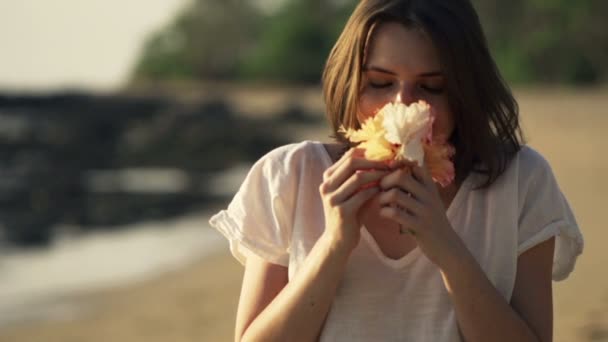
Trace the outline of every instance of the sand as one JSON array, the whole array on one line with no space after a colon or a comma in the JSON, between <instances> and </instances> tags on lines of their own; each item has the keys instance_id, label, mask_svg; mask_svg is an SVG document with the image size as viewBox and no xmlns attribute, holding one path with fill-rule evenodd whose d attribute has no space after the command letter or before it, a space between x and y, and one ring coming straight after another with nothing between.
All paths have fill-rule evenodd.
<instances>
[{"instance_id":1,"label":"sand","mask_svg":"<svg viewBox=\"0 0 608 342\"><path fill-rule=\"evenodd\" d=\"M608 93L607 89L591 90L553 89L548 90L522 89L516 92L521 108L523 125L530 145L542 153L551 164L562 190L573 208L586 242L584 254L579 258L575 270L567 280L554 283L555 342L585 341L608 341L608 249L602 243L608 239L604 215L608 201L608 184L602 179L608 170L608 160L603 153L608 146L606 131L608 127ZM81 294L72 298L86 305L90 310L66 317L60 321L36 321L3 328L0 334L0 342L57 341L65 342L78 341L147 341L231 341L235 314L243 268L224 250L185 267L144 282L115 289ZM327 130L306 131L306 137L313 139L324 139Z\"/></svg>"},{"instance_id":2,"label":"sand","mask_svg":"<svg viewBox=\"0 0 608 342\"><path fill-rule=\"evenodd\" d=\"M184 269L166 274L159 278L135 285L81 296L80 300L90 309L71 319L24 324L6 329L0 333L0 342L83 342L136 341L158 342L163 341L231 341L242 271L242 267L225 253L219 253L208 257Z\"/></svg>"}]
</instances>

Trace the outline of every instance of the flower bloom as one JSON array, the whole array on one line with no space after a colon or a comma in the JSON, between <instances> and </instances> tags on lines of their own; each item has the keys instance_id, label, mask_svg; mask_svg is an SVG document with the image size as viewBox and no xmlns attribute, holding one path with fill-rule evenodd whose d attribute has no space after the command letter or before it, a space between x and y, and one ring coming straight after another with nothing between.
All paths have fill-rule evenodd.
<instances>
[{"instance_id":1,"label":"flower bloom","mask_svg":"<svg viewBox=\"0 0 608 342\"><path fill-rule=\"evenodd\" d=\"M455 173L453 164L451 160L455 153L454 147L450 145L445 137L433 137L432 130L434 118L431 114L430 106L422 100L408 105L400 103L388 103L375 115L367 119L359 130L346 129L342 126L340 130L350 142L359 143L359 147L364 149L366 159L388 162L406 160L415 162L420 166L426 165L434 181L445 187L453 181Z\"/></svg>"}]
</instances>

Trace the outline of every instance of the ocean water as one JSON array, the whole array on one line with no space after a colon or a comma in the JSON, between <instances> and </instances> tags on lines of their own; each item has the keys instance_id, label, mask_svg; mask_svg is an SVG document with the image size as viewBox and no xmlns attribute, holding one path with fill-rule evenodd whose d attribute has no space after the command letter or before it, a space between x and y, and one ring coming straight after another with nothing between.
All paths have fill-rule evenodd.
<instances>
[{"instance_id":1,"label":"ocean water","mask_svg":"<svg viewBox=\"0 0 608 342\"><path fill-rule=\"evenodd\" d=\"M77 227L57 227L58 234L50 246L38 249L24 249L0 247L0 327L31 320L69 319L89 309L77 297L91 292L140 282L186 266L190 263L228 248L228 244L221 234L207 223L216 210L209 209L174 218L141 222L110 229L101 228L89 233L75 235L68 232L79 231ZM209 191L215 195L228 197L235 193L246 175L250 165L240 165L213 177Z\"/></svg>"},{"instance_id":2,"label":"ocean water","mask_svg":"<svg viewBox=\"0 0 608 342\"><path fill-rule=\"evenodd\" d=\"M77 237L59 236L54 244L45 249L33 250L13 250L0 253L0 326L35 319L68 319L86 309L74 298L80 295L93 291L136 283L185 266L189 263L227 248L227 243L219 233L209 227L208 223L211 213L197 213L169 220L136 223L118 231L100 231Z\"/></svg>"}]
</instances>

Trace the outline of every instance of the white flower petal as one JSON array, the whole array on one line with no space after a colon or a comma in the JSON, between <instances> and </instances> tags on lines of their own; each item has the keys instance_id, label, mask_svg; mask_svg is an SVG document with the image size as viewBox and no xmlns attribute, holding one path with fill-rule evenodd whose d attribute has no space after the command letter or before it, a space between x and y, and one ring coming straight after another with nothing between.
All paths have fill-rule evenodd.
<instances>
[{"instance_id":1,"label":"white flower petal","mask_svg":"<svg viewBox=\"0 0 608 342\"><path fill-rule=\"evenodd\" d=\"M421 101L408 105L400 103L389 103L381 110L384 115L383 125L386 132L385 137L390 143L402 145L399 157L417 161L421 166L424 160L424 150L422 146L422 139L427 135L431 128L432 122L429 105Z\"/></svg>"},{"instance_id":2,"label":"white flower petal","mask_svg":"<svg viewBox=\"0 0 608 342\"><path fill-rule=\"evenodd\" d=\"M402 146L401 153L402 153L401 157L408 160L417 162L418 165L421 166L424 164L424 151L423 146L421 143L414 141Z\"/></svg>"}]
</instances>

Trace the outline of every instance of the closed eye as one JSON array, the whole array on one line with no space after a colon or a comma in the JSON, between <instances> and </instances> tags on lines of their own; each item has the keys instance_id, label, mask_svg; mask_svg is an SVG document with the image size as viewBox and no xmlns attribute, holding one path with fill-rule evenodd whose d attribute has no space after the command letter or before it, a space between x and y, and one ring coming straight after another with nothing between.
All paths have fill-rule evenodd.
<instances>
[{"instance_id":1,"label":"closed eye","mask_svg":"<svg viewBox=\"0 0 608 342\"><path fill-rule=\"evenodd\" d=\"M376 89L385 88L390 86L393 84L390 82L369 82L369 85L373 88L378 88Z\"/></svg>"},{"instance_id":2,"label":"closed eye","mask_svg":"<svg viewBox=\"0 0 608 342\"><path fill-rule=\"evenodd\" d=\"M444 90L443 87L433 87L426 85L420 85L420 88L432 94L439 94L443 93Z\"/></svg>"}]
</instances>

